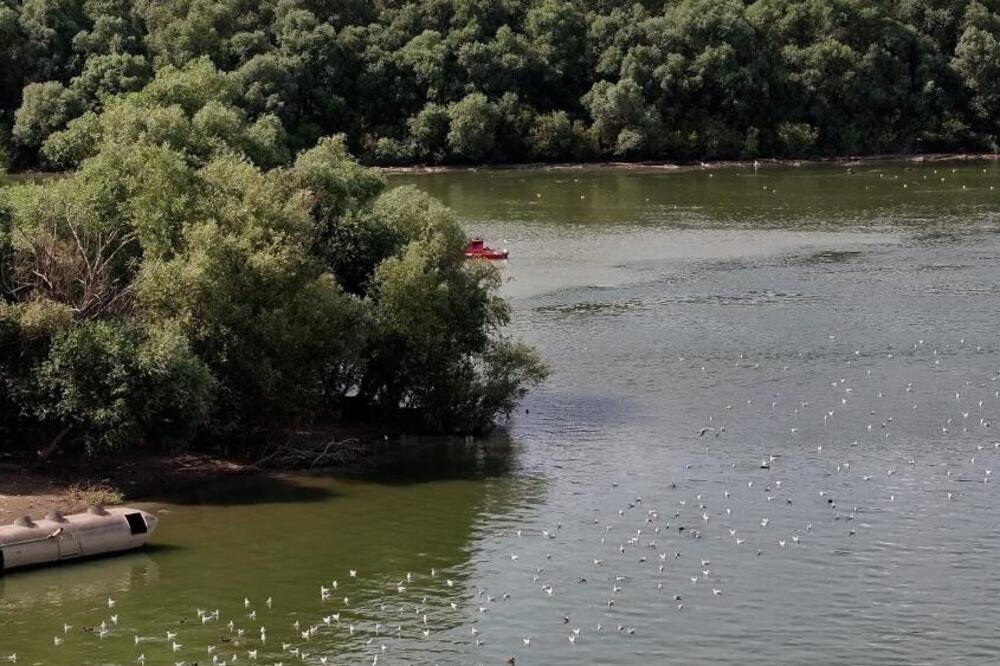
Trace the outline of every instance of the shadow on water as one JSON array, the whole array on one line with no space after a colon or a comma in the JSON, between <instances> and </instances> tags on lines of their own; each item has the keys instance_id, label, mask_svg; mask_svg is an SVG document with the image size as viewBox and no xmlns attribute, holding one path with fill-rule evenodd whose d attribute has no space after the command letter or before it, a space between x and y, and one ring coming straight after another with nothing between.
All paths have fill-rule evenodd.
<instances>
[{"instance_id":1,"label":"shadow on water","mask_svg":"<svg viewBox=\"0 0 1000 666\"><path fill-rule=\"evenodd\" d=\"M461 480L480 480L510 475L514 468L519 447L504 430L499 430L484 438L430 437L407 438L400 442L387 443L374 450L368 465L340 476L384 484L399 485Z\"/></svg>"},{"instance_id":2,"label":"shadow on water","mask_svg":"<svg viewBox=\"0 0 1000 666\"><path fill-rule=\"evenodd\" d=\"M305 486L297 483L292 479L262 474L253 474L205 484L191 488L167 498L172 504L188 505L238 506L264 503L283 504L321 502L334 498L337 493L330 487Z\"/></svg>"},{"instance_id":3,"label":"shadow on water","mask_svg":"<svg viewBox=\"0 0 1000 666\"><path fill-rule=\"evenodd\" d=\"M177 551L183 550L183 548L175 545L162 543L148 543L140 549L136 551L127 551L117 556L125 557L130 554L138 554L153 555L168 554Z\"/></svg>"},{"instance_id":4,"label":"shadow on water","mask_svg":"<svg viewBox=\"0 0 1000 666\"><path fill-rule=\"evenodd\" d=\"M463 438L417 437L372 445L361 464L347 468L328 468L312 470L298 470L285 474L271 475L262 473L236 477L205 484L162 498L172 504L184 506L212 506L227 507L266 504L320 503L338 498L341 494L329 484L307 484L301 482L301 477L341 479L391 485L399 485L461 480L480 480L509 475L513 467L516 447L506 433L499 431L486 438L469 440Z\"/></svg>"}]
</instances>

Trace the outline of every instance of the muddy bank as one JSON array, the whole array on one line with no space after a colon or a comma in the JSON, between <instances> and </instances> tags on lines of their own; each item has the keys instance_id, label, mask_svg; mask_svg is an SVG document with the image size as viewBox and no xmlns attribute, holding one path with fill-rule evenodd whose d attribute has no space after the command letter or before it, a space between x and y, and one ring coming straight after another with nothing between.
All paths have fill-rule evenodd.
<instances>
[{"instance_id":1,"label":"muddy bank","mask_svg":"<svg viewBox=\"0 0 1000 666\"><path fill-rule=\"evenodd\" d=\"M776 166L803 166L823 164L841 164L847 166L855 164L900 161L917 163L932 162L991 160L1000 160L1000 154L990 153L942 153L938 154L889 154L858 156L839 156L804 159L791 159L763 158L756 160L669 162L662 161L554 163L489 164L476 166L448 165L421 165L405 167L379 167L380 171L387 174L416 174L458 172L539 170L617 170L634 171L687 170L711 168L752 168L756 162L759 167Z\"/></svg>"},{"instance_id":2,"label":"muddy bank","mask_svg":"<svg viewBox=\"0 0 1000 666\"><path fill-rule=\"evenodd\" d=\"M166 494L225 477L249 473L257 469L245 462L206 455L185 453L173 455L126 455L74 460L37 469L23 462L4 462L0 467L0 525L7 524L23 514L38 518L54 508L67 513L79 512L94 504L115 504L142 497Z\"/></svg>"},{"instance_id":3,"label":"muddy bank","mask_svg":"<svg viewBox=\"0 0 1000 666\"><path fill-rule=\"evenodd\" d=\"M67 513L76 512L96 503L113 504L135 499L167 495L206 483L233 476L296 468L348 459L345 454L359 439L358 433L334 425L314 429L302 429L261 434L255 441L201 448L204 452L181 451L169 452L138 449L90 456L75 450L47 453L22 442L0 452L0 526L22 515L39 516L54 508Z\"/></svg>"},{"instance_id":4,"label":"muddy bank","mask_svg":"<svg viewBox=\"0 0 1000 666\"><path fill-rule=\"evenodd\" d=\"M276 434L265 441L242 446L237 450L221 448L210 453L181 452L163 453L137 451L96 456L54 456L42 462L30 451L14 451L0 455L0 525L8 524L23 514L37 519L54 508L68 514L81 511L95 504L114 505L132 500L164 498L210 483L243 476L277 477L290 472L327 474L347 477L366 478L395 473L402 469L412 473L412 461L438 455L439 465L458 464L475 446L488 440L493 448L509 447L510 443L503 429L497 429L487 438L411 435L386 427L328 425Z\"/></svg>"}]
</instances>

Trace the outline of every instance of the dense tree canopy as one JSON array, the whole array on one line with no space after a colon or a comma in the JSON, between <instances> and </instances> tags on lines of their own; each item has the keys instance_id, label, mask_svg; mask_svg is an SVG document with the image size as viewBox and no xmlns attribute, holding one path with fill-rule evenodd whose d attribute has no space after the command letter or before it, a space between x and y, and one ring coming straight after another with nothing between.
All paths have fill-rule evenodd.
<instances>
[{"instance_id":1,"label":"dense tree canopy","mask_svg":"<svg viewBox=\"0 0 1000 666\"><path fill-rule=\"evenodd\" d=\"M463 231L446 207L412 189L385 190L381 176L352 159L342 137L323 138L287 165L264 168L273 153L260 148L276 135L254 131L268 115L251 122L233 102L232 80L200 59L179 69L166 65L141 92L130 93L75 121L44 144L74 145L81 165L66 177L0 188L0 428L39 429L98 450L130 444L183 444L207 436L239 435L316 418L368 413L383 419L406 419L409 428L448 432L478 430L510 412L519 396L546 373L532 351L502 336L510 311L497 295L498 271L486 262L465 260Z\"/></svg>"},{"instance_id":2,"label":"dense tree canopy","mask_svg":"<svg viewBox=\"0 0 1000 666\"><path fill-rule=\"evenodd\" d=\"M104 108L136 119L129 131L166 134L195 131L190 150L202 160L213 153L208 145L222 133L236 139L260 167L288 164L297 151L313 146L319 137L344 132L351 150L371 163L573 160L596 158L701 158L994 148L1000 131L1000 0L385 0L381 2L305 0L0 0L0 145L13 166L66 168L92 152L103 131L94 118ZM156 118L142 118L144 108L175 84L179 74L196 72L211 87L188 91L214 101L198 119L183 99Z\"/></svg>"}]
</instances>

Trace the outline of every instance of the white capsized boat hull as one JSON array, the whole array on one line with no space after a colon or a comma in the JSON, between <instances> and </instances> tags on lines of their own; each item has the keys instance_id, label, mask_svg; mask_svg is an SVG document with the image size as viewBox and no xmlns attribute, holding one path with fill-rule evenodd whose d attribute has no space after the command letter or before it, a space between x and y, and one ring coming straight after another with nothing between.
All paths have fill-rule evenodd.
<instances>
[{"instance_id":1,"label":"white capsized boat hull","mask_svg":"<svg viewBox=\"0 0 1000 666\"><path fill-rule=\"evenodd\" d=\"M52 564L68 560L93 557L138 548L144 545L158 523L157 517L147 512L126 507L93 507L86 512L65 516L55 512L48 514L45 519L34 521L26 517L17 519L14 524L0 527L0 572L22 567Z\"/></svg>"}]
</instances>

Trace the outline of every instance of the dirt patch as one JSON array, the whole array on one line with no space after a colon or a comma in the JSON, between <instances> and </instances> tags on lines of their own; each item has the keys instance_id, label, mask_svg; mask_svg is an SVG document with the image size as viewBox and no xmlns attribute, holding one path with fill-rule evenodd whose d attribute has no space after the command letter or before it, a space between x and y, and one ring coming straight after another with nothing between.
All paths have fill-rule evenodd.
<instances>
[{"instance_id":1,"label":"dirt patch","mask_svg":"<svg viewBox=\"0 0 1000 666\"><path fill-rule=\"evenodd\" d=\"M24 514L37 518L54 509L67 513L79 512L95 504L114 504L141 497L168 494L224 477L256 471L255 467L246 463L205 455L185 453L174 455L126 455L77 460L51 469L33 469L28 465L6 462L0 465L0 525L9 523Z\"/></svg>"},{"instance_id":2,"label":"dirt patch","mask_svg":"<svg viewBox=\"0 0 1000 666\"><path fill-rule=\"evenodd\" d=\"M0 451L0 525L8 524L24 514L37 518L54 509L68 514L81 511L95 504L113 505L131 500L161 497L237 475L278 473L295 470L327 469L346 474L363 473L377 451L394 449L402 435L402 429L388 424L327 422L260 434L256 439L244 440L230 447L220 446L212 453L136 451L112 453L95 456L55 453L47 456L26 443Z\"/></svg>"}]
</instances>

